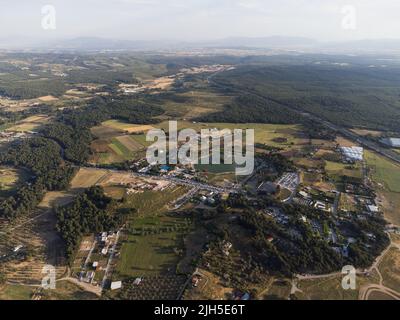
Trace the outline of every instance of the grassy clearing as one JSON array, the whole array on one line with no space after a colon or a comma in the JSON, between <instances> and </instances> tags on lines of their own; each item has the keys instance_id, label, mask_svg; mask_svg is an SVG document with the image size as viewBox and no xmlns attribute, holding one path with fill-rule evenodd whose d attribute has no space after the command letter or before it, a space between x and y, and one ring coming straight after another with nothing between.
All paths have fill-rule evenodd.
<instances>
[{"instance_id":1,"label":"grassy clearing","mask_svg":"<svg viewBox=\"0 0 400 320\"><path fill-rule=\"evenodd\" d=\"M372 180L378 184L377 190L383 201L383 205L382 205L385 217L389 222L396 224L400 224L400 210L399 212L400 204L400 166L370 151L366 151L365 154L366 161L369 168Z\"/></svg>"},{"instance_id":2,"label":"grassy clearing","mask_svg":"<svg viewBox=\"0 0 400 320\"><path fill-rule=\"evenodd\" d=\"M199 132L202 129L212 129L216 128L221 130L226 129L234 130L235 129L254 129L255 143L264 143L271 146L278 147L286 149L290 149L299 145L306 143L306 141L300 137L301 131L301 126L297 125L262 124L248 123L243 124L231 123L195 123L188 121L178 121L178 130L187 128L191 128ZM160 128L168 132L169 130L169 125L168 120L155 125L155 127ZM278 141L281 138L286 141Z\"/></svg>"},{"instance_id":3,"label":"grassy clearing","mask_svg":"<svg viewBox=\"0 0 400 320\"><path fill-rule=\"evenodd\" d=\"M133 155L132 151L126 147L123 143L120 142L120 140L114 138L113 140L112 138L112 143L109 145L112 150L118 155L127 160L132 159Z\"/></svg>"},{"instance_id":4,"label":"grassy clearing","mask_svg":"<svg viewBox=\"0 0 400 320\"><path fill-rule=\"evenodd\" d=\"M388 221L394 224L399 225L400 225L400 193L385 191L380 190L380 194L383 198L384 200L383 209L385 217Z\"/></svg>"},{"instance_id":5,"label":"grassy clearing","mask_svg":"<svg viewBox=\"0 0 400 320\"><path fill-rule=\"evenodd\" d=\"M124 132L122 130L118 130L113 128L104 126L105 125L102 125L98 126L91 128L91 132L93 135L94 136L99 139L105 139L115 137L120 135Z\"/></svg>"},{"instance_id":6,"label":"grassy clearing","mask_svg":"<svg viewBox=\"0 0 400 320\"><path fill-rule=\"evenodd\" d=\"M110 173L106 170L86 168L81 168L71 182L71 187L72 189L81 188L86 188L90 187L94 185L104 178Z\"/></svg>"},{"instance_id":7,"label":"grassy clearing","mask_svg":"<svg viewBox=\"0 0 400 320\"><path fill-rule=\"evenodd\" d=\"M122 144L130 151L136 151L140 150L144 148L144 145L137 141L134 137L135 136L127 135L123 135L125 136L120 136L116 138L115 139L119 141Z\"/></svg>"},{"instance_id":8,"label":"grassy clearing","mask_svg":"<svg viewBox=\"0 0 400 320\"><path fill-rule=\"evenodd\" d=\"M43 300L98 300L98 297L94 294L83 290L76 285L67 281L59 281L57 283L56 290L52 290L46 291Z\"/></svg>"},{"instance_id":9,"label":"grassy clearing","mask_svg":"<svg viewBox=\"0 0 400 320\"><path fill-rule=\"evenodd\" d=\"M31 300L32 295L35 289L34 287L31 287L19 285L5 285L2 287L0 287L0 300Z\"/></svg>"},{"instance_id":10,"label":"grassy clearing","mask_svg":"<svg viewBox=\"0 0 400 320\"><path fill-rule=\"evenodd\" d=\"M400 292L400 253L399 249L395 248L391 248L385 256L379 266L379 269L383 277L383 285L392 289L396 291Z\"/></svg>"},{"instance_id":11,"label":"grassy clearing","mask_svg":"<svg viewBox=\"0 0 400 320\"><path fill-rule=\"evenodd\" d=\"M372 175L373 180L382 184L391 192L400 192L400 166L370 151L366 150L365 153L366 162L371 169Z\"/></svg>"},{"instance_id":12,"label":"grassy clearing","mask_svg":"<svg viewBox=\"0 0 400 320\"><path fill-rule=\"evenodd\" d=\"M301 180L301 183L307 185L313 185L322 181L322 175L317 173L309 172L301 172L300 176Z\"/></svg>"},{"instance_id":13,"label":"grassy clearing","mask_svg":"<svg viewBox=\"0 0 400 320\"><path fill-rule=\"evenodd\" d=\"M117 120L109 120L102 123L102 125L112 129L119 130L131 133L144 132L145 132L154 128L153 126L147 125L142 125L132 124L124 122Z\"/></svg>"},{"instance_id":14,"label":"grassy clearing","mask_svg":"<svg viewBox=\"0 0 400 320\"><path fill-rule=\"evenodd\" d=\"M177 188L161 191L144 191L143 193L133 194L127 197L126 206L136 208L138 213L140 216L155 215L161 214L167 210L166 206L171 202L186 193L188 190L187 188L182 186L175 187Z\"/></svg>"},{"instance_id":15,"label":"grassy clearing","mask_svg":"<svg viewBox=\"0 0 400 320\"><path fill-rule=\"evenodd\" d=\"M343 277L341 276L334 276L328 278L320 279L304 280L300 280L297 286L303 292L297 292L296 295L299 299L304 300L358 300L359 288L366 283L376 280L375 279L359 276L357 278L357 286L356 290L344 290L341 284Z\"/></svg>"},{"instance_id":16,"label":"grassy clearing","mask_svg":"<svg viewBox=\"0 0 400 320\"><path fill-rule=\"evenodd\" d=\"M262 297L263 299L268 300L286 300L288 299L291 292L291 284L289 281L285 280L277 280L272 283L272 284L268 289L268 290Z\"/></svg>"},{"instance_id":17,"label":"grassy clearing","mask_svg":"<svg viewBox=\"0 0 400 320\"><path fill-rule=\"evenodd\" d=\"M200 165L195 165L196 170L204 172L219 174L222 173L230 173L235 171L236 167L236 165L234 164L209 164L208 165L204 164L198 164Z\"/></svg>"},{"instance_id":18,"label":"grassy clearing","mask_svg":"<svg viewBox=\"0 0 400 320\"><path fill-rule=\"evenodd\" d=\"M12 195L29 177L29 173L25 170L8 167L0 166L0 198L4 198Z\"/></svg>"},{"instance_id":19,"label":"grassy clearing","mask_svg":"<svg viewBox=\"0 0 400 320\"><path fill-rule=\"evenodd\" d=\"M121 199L124 197L125 193L125 188L120 186L105 186L104 189L105 194L115 199Z\"/></svg>"},{"instance_id":20,"label":"grassy clearing","mask_svg":"<svg viewBox=\"0 0 400 320\"><path fill-rule=\"evenodd\" d=\"M44 124L48 122L50 118L48 116L44 115L36 115L27 118L19 122L13 126L9 127L6 131L13 131L20 132L33 131L39 128Z\"/></svg>"},{"instance_id":21,"label":"grassy clearing","mask_svg":"<svg viewBox=\"0 0 400 320\"><path fill-rule=\"evenodd\" d=\"M302 157L304 158L296 158L294 159L294 163L298 166L302 167L306 169L317 169L324 166L324 162L321 160L317 160L306 158Z\"/></svg>"},{"instance_id":22,"label":"grassy clearing","mask_svg":"<svg viewBox=\"0 0 400 320\"><path fill-rule=\"evenodd\" d=\"M336 162L326 161L325 169L326 171L329 175L342 176L353 177L351 178L361 179L362 177L362 168L360 164L350 165Z\"/></svg>"},{"instance_id":23,"label":"grassy clearing","mask_svg":"<svg viewBox=\"0 0 400 320\"><path fill-rule=\"evenodd\" d=\"M198 90L195 90L176 95L183 98L185 102L177 102L170 100L166 99L165 103L161 106L167 111L165 115L173 118L194 119L203 115L215 112L222 110L224 105L228 104L232 101L232 97L219 94L215 92L209 91Z\"/></svg>"}]
</instances>

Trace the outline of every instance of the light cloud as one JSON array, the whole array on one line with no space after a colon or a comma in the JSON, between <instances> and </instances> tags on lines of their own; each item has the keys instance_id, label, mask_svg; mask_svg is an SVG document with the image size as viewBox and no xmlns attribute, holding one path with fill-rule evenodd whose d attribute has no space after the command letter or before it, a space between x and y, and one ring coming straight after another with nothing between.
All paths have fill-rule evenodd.
<instances>
[{"instance_id":1,"label":"light cloud","mask_svg":"<svg viewBox=\"0 0 400 320\"><path fill-rule=\"evenodd\" d=\"M275 35L302 36L324 40L340 40L368 38L400 38L400 21L398 17L400 10L400 1L396 0L268 0L67 0L1 0L2 9L0 13L0 38L17 36L32 37L59 37L96 36L124 39L173 39L188 40L211 39L235 36L243 36L258 37ZM53 4L57 10L57 29L50 34L41 29L41 7L47 4ZM357 11L357 28L353 30L342 30L341 25L342 16L341 9L346 5L353 5Z\"/></svg>"}]
</instances>

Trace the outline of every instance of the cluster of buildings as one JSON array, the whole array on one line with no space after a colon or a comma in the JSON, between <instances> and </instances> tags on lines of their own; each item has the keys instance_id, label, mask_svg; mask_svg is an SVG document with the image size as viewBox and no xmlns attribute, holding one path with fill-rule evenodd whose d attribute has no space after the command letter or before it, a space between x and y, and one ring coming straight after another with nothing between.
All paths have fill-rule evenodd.
<instances>
[{"instance_id":1,"label":"cluster of buildings","mask_svg":"<svg viewBox=\"0 0 400 320\"><path fill-rule=\"evenodd\" d=\"M217 201L216 197L220 195L213 193L215 192L208 192L210 193L200 195L200 201L205 204L212 205L214 205Z\"/></svg>"},{"instance_id":2,"label":"cluster of buildings","mask_svg":"<svg viewBox=\"0 0 400 320\"><path fill-rule=\"evenodd\" d=\"M148 174L149 173L156 172L161 176L166 176L186 179L191 180L195 178L196 176L196 170L192 167L194 166L186 165L178 165L174 166L162 165L148 165L139 169L138 168L138 173Z\"/></svg>"},{"instance_id":3,"label":"cluster of buildings","mask_svg":"<svg viewBox=\"0 0 400 320\"><path fill-rule=\"evenodd\" d=\"M277 223L282 224L287 224L289 221L289 217L285 214L284 214L280 208L272 207L265 209L264 213L268 216L274 218Z\"/></svg>"},{"instance_id":4,"label":"cluster of buildings","mask_svg":"<svg viewBox=\"0 0 400 320\"><path fill-rule=\"evenodd\" d=\"M101 254L105 256L109 253L109 249L114 243L116 237L116 233L110 232L104 232L100 234L100 239L99 243L100 243Z\"/></svg>"},{"instance_id":5,"label":"cluster of buildings","mask_svg":"<svg viewBox=\"0 0 400 320\"><path fill-rule=\"evenodd\" d=\"M307 187L297 193L297 196L293 200L297 203L309 206L327 212L332 212L333 206L332 208L335 198L333 195L335 195L339 192L332 190L332 194L327 194L321 191L312 189L311 187Z\"/></svg>"},{"instance_id":6,"label":"cluster of buildings","mask_svg":"<svg viewBox=\"0 0 400 320\"><path fill-rule=\"evenodd\" d=\"M94 246L90 251L86 260L85 265L80 273L79 277L79 281L95 285L99 284L95 280L96 272L100 271L104 271L104 267L107 263L108 259L108 256L111 251L110 247L114 246L116 239L116 233L110 232L103 232L97 236L97 241L98 245ZM97 256L96 260L90 263L89 268L87 268L88 261L90 261L91 255L95 248L100 254L95 256Z\"/></svg>"},{"instance_id":7,"label":"cluster of buildings","mask_svg":"<svg viewBox=\"0 0 400 320\"><path fill-rule=\"evenodd\" d=\"M224 255L229 256L230 254L230 250L232 249L233 245L231 242L224 240L221 244L221 249Z\"/></svg>"},{"instance_id":8,"label":"cluster of buildings","mask_svg":"<svg viewBox=\"0 0 400 320\"><path fill-rule=\"evenodd\" d=\"M142 182L132 183L128 183L126 191L128 195L133 194L142 193L146 190L157 191L162 191L166 189L169 185L162 186L162 185L156 183L152 183L143 181Z\"/></svg>"}]
</instances>

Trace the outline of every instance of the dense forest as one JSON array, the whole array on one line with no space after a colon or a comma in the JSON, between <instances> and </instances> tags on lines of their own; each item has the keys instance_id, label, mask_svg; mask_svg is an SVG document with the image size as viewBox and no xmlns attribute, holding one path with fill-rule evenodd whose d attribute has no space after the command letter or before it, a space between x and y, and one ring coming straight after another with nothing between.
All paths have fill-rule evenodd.
<instances>
[{"instance_id":1,"label":"dense forest","mask_svg":"<svg viewBox=\"0 0 400 320\"><path fill-rule=\"evenodd\" d=\"M56 96L61 96L66 90L66 86L63 81L55 79L49 80L40 80L42 79L35 80L23 78L16 77L16 78L5 77L5 78L0 77L0 96L3 96L15 99L28 99L37 98L43 96L51 95Z\"/></svg>"},{"instance_id":2,"label":"dense forest","mask_svg":"<svg viewBox=\"0 0 400 320\"><path fill-rule=\"evenodd\" d=\"M61 149L59 145L53 141L40 137L35 137L13 145L4 153L0 155L0 163L10 165L16 167L23 167L29 169L32 174L32 179L24 186L18 190L16 194L12 196L0 203L0 216L8 218L13 218L21 214L25 214L36 207L39 202L41 201L46 190L62 190L66 188L75 172L74 168L67 164L61 156Z\"/></svg>"},{"instance_id":3,"label":"dense forest","mask_svg":"<svg viewBox=\"0 0 400 320\"><path fill-rule=\"evenodd\" d=\"M231 71L222 73L215 77L214 81L222 88L235 88L258 94L285 107L296 110L309 112L337 124L350 127L357 126L372 129L399 131L400 115L400 72L399 68L372 68L356 66L336 66L332 64L326 65L308 64L303 65L243 66ZM242 116L247 117L244 111Z\"/></svg>"},{"instance_id":4,"label":"dense forest","mask_svg":"<svg viewBox=\"0 0 400 320\"><path fill-rule=\"evenodd\" d=\"M116 201L106 196L102 188L98 186L89 188L83 193L78 196L71 204L56 209L57 221L57 229L64 241L66 256L70 264L71 263L83 235L105 231L114 231L123 224L124 219L124 215L116 210L118 205Z\"/></svg>"},{"instance_id":5,"label":"dense forest","mask_svg":"<svg viewBox=\"0 0 400 320\"><path fill-rule=\"evenodd\" d=\"M259 123L292 124L298 122L298 116L292 112L289 108L271 101L267 101L258 97L250 95L243 95L236 98L231 104L224 106L224 110L220 112L208 114L197 119L197 121L206 122L216 122L239 123Z\"/></svg>"}]
</instances>

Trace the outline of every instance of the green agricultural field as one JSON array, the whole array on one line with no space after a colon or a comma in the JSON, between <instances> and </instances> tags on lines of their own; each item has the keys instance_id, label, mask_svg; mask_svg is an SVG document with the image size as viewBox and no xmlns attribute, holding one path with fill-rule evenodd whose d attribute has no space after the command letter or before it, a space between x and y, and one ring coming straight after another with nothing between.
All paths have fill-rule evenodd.
<instances>
[{"instance_id":1,"label":"green agricultural field","mask_svg":"<svg viewBox=\"0 0 400 320\"><path fill-rule=\"evenodd\" d=\"M199 171L218 174L223 173L227 173L234 172L236 167L236 165L234 164L207 164L209 165L202 164L198 164L200 165L195 165L195 169Z\"/></svg>"},{"instance_id":2,"label":"green agricultural field","mask_svg":"<svg viewBox=\"0 0 400 320\"><path fill-rule=\"evenodd\" d=\"M118 139L114 138L109 146L116 154L122 157L127 160L128 160L132 159L133 155L133 152L127 148L124 144L119 141Z\"/></svg>"},{"instance_id":3,"label":"green agricultural field","mask_svg":"<svg viewBox=\"0 0 400 320\"><path fill-rule=\"evenodd\" d=\"M188 233L188 220L182 216L177 216L169 215L167 205L181 196L189 190L184 187L176 187L173 189L158 191L146 191L142 193L129 195L125 198L124 207L137 209L137 216L131 218L125 231L123 238L121 252L121 256L117 264L117 270L123 278L129 276L154 275L175 267L180 257L175 249L183 250L182 237Z\"/></svg>"},{"instance_id":4,"label":"green agricultural field","mask_svg":"<svg viewBox=\"0 0 400 320\"><path fill-rule=\"evenodd\" d=\"M325 169L328 174L329 175L337 177L340 179L340 177L344 176L357 179L362 179L362 168L360 164L350 165L336 162L326 161Z\"/></svg>"},{"instance_id":5,"label":"green agricultural field","mask_svg":"<svg viewBox=\"0 0 400 320\"><path fill-rule=\"evenodd\" d=\"M371 168L372 176L375 181L385 185L388 190L394 192L400 192L400 166L374 153L369 151L365 151L365 156L367 164Z\"/></svg>"},{"instance_id":6,"label":"green agricultural field","mask_svg":"<svg viewBox=\"0 0 400 320\"><path fill-rule=\"evenodd\" d=\"M383 279L383 285L392 289L398 292L400 291L400 278L399 274L400 268L400 252L398 248L391 248L382 260L379 266L379 269L382 275Z\"/></svg>"},{"instance_id":7,"label":"green agricultural field","mask_svg":"<svg viewBox=\"0 0 400 320\"><path fill-rule=\"evenodd\" d=\"M98 139L92 142L91 146L92 154L91 162L96 163L103 164L118 163L139 158L144 156L145 146L140 140L140 138L136 139L136 135L119 135L119 136L108 138L110 139Z\"/></svg>"},{"instance_id":8,"label":"green agricultural field","mask_svg":"<svg viewBox=\"0 0 400 320\"><path fill-rule=\"evenodd\" d=\"M142 145L143 147L147 147L151 145L153 142L146 141L146 135L144 134L134 134L136 135L131 135L130 138L134 140L138 143Z\"/></svg>"},{"instance_id":9,"label":"green agricultural field","mask_svg":"<svg viewBox=\"0 0 400 320\"><path fill-rule=\"evenodd\" d=\"M182 257L183 249L183 239L191 230L192 224L190 219L179 216L171 216L166 215L162 216L153 216L137 218L129 224L127 238L123 241L120 260L117 267L117 271L121 277L155 276L162 274L174 274L177 264Z\"/></svg>"}]
</instances>

